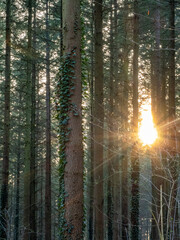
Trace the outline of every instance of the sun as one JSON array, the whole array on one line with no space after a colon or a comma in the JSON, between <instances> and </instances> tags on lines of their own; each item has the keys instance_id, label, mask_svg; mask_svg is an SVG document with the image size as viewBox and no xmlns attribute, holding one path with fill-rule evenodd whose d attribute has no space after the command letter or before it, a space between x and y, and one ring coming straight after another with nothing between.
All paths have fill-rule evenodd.
<instances>
[{"instance_id":1,"label":"sun","mask_svg":"<svg viewBox=\"0 0 180 240\"><path fill-rule=\"evenodd\" d=\"M144 146L147 145L151 145L155 142L158 137L158 134L156 128L154 126L153 119L151 111L151 105L145 105L142 110L141 113L141 117L142 119L140 125L138 134L139 138L142 142Z\"/></svg>"}]
</instances>

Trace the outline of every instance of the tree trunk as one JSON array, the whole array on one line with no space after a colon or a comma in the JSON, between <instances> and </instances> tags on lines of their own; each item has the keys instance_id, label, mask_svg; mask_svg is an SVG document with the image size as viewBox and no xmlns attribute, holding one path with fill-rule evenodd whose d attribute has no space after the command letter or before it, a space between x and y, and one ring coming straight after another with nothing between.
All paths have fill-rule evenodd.
<instances>
[{"instance_id":1,"label":"tree trunk","mask_svg":"<svg viewBox=\"0 0 180 240\"><path fill-rule=\"evenodd\" d=\"M114 152L115 155L113 159L113 180L112 178L113 184L113 240L120 240L121 238L121 231L120 227L121 219L121 210L120 201L121 197L120 180L120 164L119 153L118 155L117 150L119 147L119 130L118 132L119 124L119 102L120 104L119 97L119 84L118 71L119 65L118 67L119 59L119 49L118 42L119 38L118 31L118 8L119 6L117 0L113 0L114 6L114 27L113 25L114 31L114 44L113 48L114 54L114 77L113 96L114 106L113 121L113 133L115 133L115 139L113 145L115 153Z\"/></svg>"},{"instance_id":2,"label":"tree trunk","mask_svg":"<svg viewBox=\"0 0 180 240\"><path fill-rule=\"evenodd\" d=\"M73 2L69 0L63 0L63 55L63 62L61 70L62 76L60 80L60 104L61 108L59 117L60 121L60 158L61 164L60 168L61 192L62 192L61 199L61 203L65 206L61 209L63 218L63 228L60 229L62 237L62 239L66 239L79 240L83 238L83 160L82 135L82 116L81 107L82 99L81 76L81 54L80 52L81 46L80 0L74 0Z\"/></svg>"},{"instance_id":3,"label":"tree trunk","mask_svg":"<svg viewBox=\"0 0 180 240\"><path fill-rule=\"evenodd\" d=\"M124 23L124 30L125 34L123 48L124 48L123 57L123 64L122 68L123 76L123 93L121 109L122 109L122 125L123 129L122 150L122 181L121 179L122 185L122 239L125 240L128 238L129 229L128 214L129 212L128 199L128 153L127 148L128 150L128 145L126 135L127 137L128 121L128 100L129 94L128 71L129 61L128 57L129 53L129 45L126 39L128 38L128 12L129 12L127 0L124 3L124 9L125 7L123 19Z\"/></svg>"},{"instance_id":4,"label":"tree trunk","mask_svg":"<svg viewBox=\"0 0 180 240\"><path fill-rule=\"evenodd\" d=\"M27 71L26 92L25 99L26 105L26 109L25 114L26 118L25 139L25 157L24 162L25 160L24 177L24 234L23 239L26 240L30 237L29 232L30 234L30 211L31 205L30 207L31 201L31 196L30 191L31 183L30 185L31 175L31 112L32 98L31 94L32 86L32 58L31 60L32 54L32 1L30 0L28 2L28 46L27 67Z\"/></svg>"},{"instance_id":5,"label":"tree trunk","mask_svg":"<svg viewBox=\"0 0 180 240\"><path fill-rule=\"evenodd\" d=\"M113 164L114 158L114 151L113 153L114 147L114 136L113 132L114 120L114 108L113 104L114 98L114 82L113 84L114 76L114 33L113 35L114 28L113 30L114 25L113 20L114 20L113 15L113 4L112 0L111 0L111 4L110 23L110 43L109 47L110 55L110 72L108 88L109 89L108 104L108 116L109 116L107 120L108 128L108 152L107 161L108 161L107 165L108 177L107 198L107 214L108 222L107 220L108 228L108 240L114 239L113 238L113 210L115 211L115 209L113 209L113 182L113 172L114 168Z\"/></svg>"},{"instance_id":6,"label":"tree trunk","mask_svg":"<svg viewBox=\"0 0 180 240\"><path fill-rule=\"evenodd\" d=\"M161 102L162 90L160 64L161 57L160 44L160 27L161 29L160 20L160 0L157 1L157 2L154 19L155 35L155 46L154 57L153 72L154 70L153 77L153 85L154 95L155 99L152 99L152 104L154 103L156 105L152 105L153 113L154 121L158 130L158 135L161 136L161 133L159 128L157 127L161 124L162 116ZM157 156L156 157L152 157L152 222L151 237L152 239L156 239L160 238L158 230L159 227L160 229L160 222L156 223L160 215L160 188L161 184L163 187L163 175L164 175L162 162L161 151L160 146L161 148L161 138L159 138L158 142L156 142L155 152L153 153ZM159 226L156 225L158 224Z\"/></svg>"},{"instance_id":7,"label":"tree trunk","mask_svg":"<svg viewBox=\"0 0 180 240\"><path fill-rule=\"evenodd\" d=\"M97 0L95 3L94 13L95 25L95 84L94 117L94 207L95 235L95 239L100 240L104 239L104 221L103 216L104 218L103 209L103 170L103 129L104 117L103 94L103 54L102 49L103 45L102 32L102 8L103 0Z\"/></svg>"},{"instance_id":8,"label":"tree trunk","mask_svg":"<svg viewBox=\"0 0 180 240\"><path fill-rule=\"evenodd\" d=\"M50 48L49 43L50 45L49 32L49 2L50 1L46 0L46 176L45 195L45 239L47 240L51 240L51 118L50 99Z\"/></svg>"},{"instance_id":9,"label":"tree trunk","mask_svg":"<svg viewBox=\"0 0 180 240\"><path fill-rule=\"evenodd\" d=\"M36 73L37 75L36 66L36 61L35 57L36 51L36 1L33 2L34 16L34 21L33 26L34 24L33 41L33 45L32 74L32 78L31 83L32 81L31 96L31 151L30 170L30 231L31 229L30 238L32 240L36 240L36 190L36 180L35 182L36 176L36 127L36 79Z\"/></svg>"},{"instance_id":10,"label":"tree trunk","mask_svg":"<svg viewBox=\"0 0 180 240\"><path fill-rule=\"evenodd\" d=\"M10 58L11 48L11 24L10 26L11 21L10 16L11 18L11 8L10 10L11 4L11 0L7 0L6 3L6 47L5 68L5 99L4 120L4 131L3 154L2 175L2 180L1 197L1 201L0 205L1 209L0 220L0 238L5 239L7 238L7 221L6 217L8 209L8 189L9 169L9 148L10 142L9 144L10 123L10 86L11 82L10 71L10 64L11 56Z\"/></svg>"},{"instance_id":11,"label":"tree trunk","mask_svg":"<svg viewBox=\"0 0 180 240\"><path fill-rule=\"evenodd\" d=\"M90 179L89 183L90 187L89 192L89 199L90 197L89 204L89 211L88 234L88 238L89 240L93 240L94 230L94 216L93 209L94 201L93 197L94 185L94 175L93 171L94 167L94 141L93 143L94 135L94 127L93 123L94 107L94 43L95 42L91 41L91 68L90 87L90 92L91 96L90 98L91 104L90 115L91 113L90 120L90 134L91 138L90 143ZM94 23L92 20L91 25L91 33L93 37L94 31ZM93 4L91 4L92 9L92 13L91 17L93 18Z\"/></svg>"},{"instance_id":12,"label":"tree trunk","mask_svg":"<svg viewBox=\"0 0 180 240\"><path fill-rule=\"evenodd\" d=\"M176 199L178 187L178 173L177 171L178 167L178 163L177 154L178 154L176 144L177 139L176 138L177 133L176 131L176 127L173 123L172 126L169 130L169 148L170 160L171 180L172 196L171 217L171 223L172 229L170 229L170 234L172 238L172 239L176 240L179 238L178 235L178 204ZM170 20L169 18L170 24L170 53L169 60L170 64L169 81L169 122L172 123L176 118L176 113L175 92L175 0L171 0L169 1L170 13Z\"/></svg>"},{"instance_id":13,"label":"tree trunk","mask_svg":"<svg viewBox=\"0 0 180 240\"><path fill-rule=\"evenodd\" d=\"M18 130L18 141L17 158L17 167L16 172L17 170L16 181L16 200L15 211L14 228L14 240L19 240L19 222L20 216L19 216L20 198L20 170L21 152L21 128L20 123L21 125L21 118L19 113ZM21 105L21 92L20 94L19 101Z\"/></svg>"},{"instance_id":14,"label":"tree trunk","mask_svg":"<svg viewBox=\"0 0 180 240\"><path fill-rule=\"evenodd\" d=\"M131 201L131 239L134 240L138 240L139 238L139 165L138 148L137 144L134 144L131 155L131 174L132 188L131 192L132 196ZM133 51L134 49L133 62L133 121L134 143L138 137L138 68L139 46L139 25L138 4L138 0L134 0L134 23L133 40L134 44Z\"/></svg>"}]
</instances>

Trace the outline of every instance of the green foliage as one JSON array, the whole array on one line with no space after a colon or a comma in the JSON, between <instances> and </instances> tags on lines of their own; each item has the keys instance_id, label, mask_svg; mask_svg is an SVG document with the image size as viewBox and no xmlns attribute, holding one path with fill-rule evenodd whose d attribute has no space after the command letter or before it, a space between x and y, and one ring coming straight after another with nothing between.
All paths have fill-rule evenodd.
<instances>
[{"instance_id":1,"label":"green foliage","mask_svg":"<svg viewBox=\"0 0 180 240\"><path fill-rule=\"evenodd\" d=\"M71 95L73 94L75 77L74 74L75 59L76 53L76 48L73 48L70 53L65 54L62 58L62 62L59 73L57 76L57 80L56 97L55 101L56 105L58 123L59 127L59 152L60 164L59 168L60 186L59 206L60 212L60 235L65 240L65 233L71 233L73 227L68 224L65 219L65 207L64 209L65 198L69 195L65 192L64 177L64 173L66 162L66 144L69 140L69 135L72 130L68 127L69 117L69 112L73 112L74 117L78 115L77 106L73 103L71 103Z\"/></svg>"}]
</instances>

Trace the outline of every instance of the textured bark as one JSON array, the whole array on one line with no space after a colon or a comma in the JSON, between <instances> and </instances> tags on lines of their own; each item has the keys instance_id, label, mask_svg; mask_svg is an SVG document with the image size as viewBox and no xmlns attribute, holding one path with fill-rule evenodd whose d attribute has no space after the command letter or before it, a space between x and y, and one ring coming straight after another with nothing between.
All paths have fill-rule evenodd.
<instances>
[{"instance_id":1,"label":"textured bark","mask_svg":"<svg viewBox=\"0 0 180 240\"><path fill-rule=\"evenodd\" d=\"M153 72L154 70L153 77L153 85L154 95L155 99L152 99L152 104L153 113L154 121L157 128L161 122L162 117L161 100L162 92L161 75L160 57L161 59L160 42L160 26L161 28L160 21L160 0L157 1L157 2L154 19L155 35L155 46L154 59ZM152 221L151 238L153 239L157 239L160 237L159 234L158 229L157 222L156 222L159 217L160 211L160 188L161 184L163 187L163 174L164 176L160 146L161 143L160 140L156 143L156 148L154 149L155 151L156 157L152 158ZM161 136L160 128L158 132L159 136ZM153 105L154 102L155 105Z\"/></svg>"},{"instance_id":2,"label":"textured bark","mask_svg":"<svg viewBox=\"0 0 180 240\"><path fill-rule=\"evenodd\" d=\"M175 2L174 0L170 0L170 40L170 60L169 58L170 65L169 82L169 115L170 121L174 120L175 118Z\"/></svg>"},{"instance_id":3,"label":"textured bark","mask_svg":"<svg viewBox=\"0 0 180 240\"><path fill-rule=\"evenodd\" d=\"M46 176L45 195L45 239L47 240L51 240L51 125L50 96L50 48L49 43L50 45L49 32L49 15L48 17L49 11L49 5L48 7L49 2L50 1L46 0Z\"/></svg>"},{"instance_id":4,"label":"textured bark","mask_svg":"<svg viewBox=\"0 0 180 240\"><path fill-rule=\"evenodd\" d=\"M171 157L170 162L171 179L172 183L171 187L172 189L172 196L171 217L171 222L172 226L175 226L170 231L171 238L175 240L179 239L178 232L178 204L176 199L178 187L178 171L177 173L178 165L178 159L176 158L178 153L177 150L177 142L176 144L177 139L176 138L177 132L175 124L173 124L173 122L176 118L176 114L175 91L175 0L171 0L169 1L170 13L170 20L169 18L170 24L170 53L169 60L170 64L169 81L169 122L172 123L172 127L169 130L169 153ZM177 221L176 223L174 222Z\"/></svg>"},{"instance_id":5,"label":"textured bark","mask_svg":"<svg viewBox=\"0 0 180 240\"><path fill-rule=\"evenodd\" d=\"M83 224L83 160L82 137L82 119L81 106L82 100L81 77L81 56L80 51L81 47L80 14L80 0L74 0L73 2L69 0L63 0L63 43L64 55L71 53L75 50L74 58L74 72L68 75L71 79L73 76L74 85L74 89L71 89L71 95L69 100L71 104L75 107L76 114L73 113L72 109L69 109L68 115L69 115L68 125L68 129L71 129L69 136L69 140L66 144L65 153L66 157L66 161L64 173L64 186L66 195L65 198L65 219L68 227L72 230L64 232L66 239L79 240L83 238L82 234Z\"/></svg>"},{"instance_id":6,"label":"textured bark","mask_svg":"<svg viewBox=\"0 0 180 240\"><path fill-rule=\"evenodd\" d=\"M21 152L21 130L20 126L21 122L20 114L19 113L18 130L18 140L17 155L17 159L16 176L16 200L15 211L14 228L14 240L18 240L19 238L19 222L20 218L19 214L20 206L20 170ZM21 104L21 92L20 95L19 101Z\"/></svg>"},{"instance_id":7,"label":"textured bark","mask_svg":"<svg viewBox=\"0 0 180 240\"><path fill-rule=\"evenodd\" d=\"M127 152L128 145L126 137L128 126L128 101L129 93L128 72L129 61L128 57L129 51L129 46L126 40L128 37L128 4L127 0L124 3L124 7L125 9L123 18L124 24L124 29L125 35L124 39L124 44L123 49L124 47L123 58L123 64L122 68L123 76L123 87L122 110L122 128L123 126L124 135L122 141L122 181L121 179L122 185L122 239L124 240L128 238L128 230L129 226L128 221L128 214L129 210L128 201L128 186L127 188L128 182L128 150Z\"/></svg>"},{"instance_id":8,"label":"textured bark","mask_svg":"<svg viewBox=\"0 0 180 240\"><path fill-rule=\"evenodd\" d=\"M113 25L114 33L114 47L113 45L114 53L114 82L113 91L114 97L113 101L114 101L113 108L114 106L113 127L113 132L115 135L115 139L113 144L114 148L114 152L115 150L116 152L119 147L119 132L117 131L119 122L119 103L120 105L119 96L119 79L118 72L119 68L118 64L119 60L118 43L119 38L118 31L118 2L117 0L113 0L114 8L114 22L113 20L114 27ZM120 226L121 218L121 211L120 200L121 196L120 183L120 163L119 154L116 153L116 154L113 159L113 180L112 178L113 184L113 240L120 240L121 238L121 230Z\"/></svg>"},{"instance_id":9,"label":"textured bark","mask_svg":"<svg viewBox=\"0 0 180 240\"><path fill-rule=\"evenodd\" d=\"M32 98L31 94L32 84L32 58L31 60L32 52L32 1L30 0L28 2L28 43L27 70L26 91L25 99L26 105L25 115L26 119L25 140L25 153L24 162L25 166L24 171L24 232L23 239L26 240L30 237L29 232L30 234L30 212L31 196L30 191L31 183L30 185L31 173L31 163L30 165L31 159L31 112Z\"/></svg>"},{"instance_id":10,"label":"textured bark","mask_svg":"<svg viewBox=\"0 0 180 240\"><path fill-rule=\"evenodd\" d=\"M32 82L31 95L31 150L30 171L30 221L30 231L31 231L30 235L30 239L32 240L36 240L37 236L36 235L36 183L35 178L36 180L36 78L37 70L35 54L36 54L36 1L34 0L33 3L33 11L34 9L33 18L33 40L32 45L33 43L32 73L32 77L31 82Z\"/></svg>"},{"instance_id":11,"label":"textured bark","mask_svg":"<svg viewBox=\"0 0 180 240\"><path fill-rule=\"evenodd\" d=\"M131 239L134 240L138 240L139 238L139 163L138 150L138 146L135 144L132 149L131 158L131 177L132 185L131 196L132 194L131 203ZM135 140L135 142L138 137L138 84L138 68L139 46L139 36L138 38L139 30L139 25L138 4L138 0L134 0L134 23L133 40L134 44L133 51L134 49L133 62L133 127Z\"/></svg>"},{"instance_id":12,"label":"textured bark","mask_svg":"<svg viewBox=\"0 0 180 240\"><path fill-rule=\"evenodd\" d=\"M114 40L113 29L114 25L113 20L114 20L113 15L113 9L112 0L111 0L111 4L110 23L110 43L109 47L110 55L110 74L108 87L109 89L109 94L108 99L109 97L108 108L108 112L109 118L107 119L108 129L108 162L107 167L108 177L107 198L107 216L108 222L107 220L108 228L108 240L114 239L113 238L113 168L114 154L113 150L114 146L113 130L114 120L114 108L113 104L114 96L114 82L113 84L114 76Z\"/></svg>"},{"instance_id":13,"label":"textured bark","mask_svg":"<svg viewBox=\"0 0 180 240\"><path fill-rule=\"evenodd\" d=\"M90 85L91 103L91 107L90 127L90 134L91 138L90 143L90 179L89 186L90 184L89 195L90 200L89 202L89 206L88 233L88 238L89 240L93 240L94 228L94 216L93 209L94 201L93 197L94 185L94 175L93 171L94 167L94 141L93 143L94 135L94 128L93 121L94 109L93 111L94 105L94 43L95 42L91 41L91 72ZM91 25L91 33L93 37L94 31L94 23L92 20ZM92 13L91 17L93 18L93 4L92 7Z\"/></svg>"},{"instance_id":14,"label":"textured bark","mask_svg":"<svg viewBox=\"0 0 180 240\"><path fill-rule=\"evenodd\" d=\"M104 239L104 232L103 205L103 124L104 120L103 93L103 54L102 49L103 45L102 34L102 6L103 0L97 0L95 3L94 13L95 25L95 90L94 121L94 185L94 214L95 220L94 218L95 224L95 239L100 240Z\"/></svg>"},{"instance_id":15,"label":"textured bark","mask_svg":"<svg viewBox=\"0 0 180 240\"><path fill-rule=\"evenodd\" d=\"M37 165L36 169L37 174L36 175L37 177L40 176L39 183L37 186L39 189L37 196L36 194L38 204L37 219L37 231L39 234L37 235L37 239L40 240L44 239L43 238L44 221L43 212L44 199L43 195L43 191L44 173L44 161L39 152L40 142L40 92L40 86L39 79L38 68L37 66L36 81L36 123L36 157Z\"/></svg>"},{"instance_id":16,"label":"textured bark","mask_svg":"<svg viewBox=\"0 0 180 240\"><path fill-rule=\"evenodd\" d=\"M2 174L2 178L1 197L1 201L0 205L1 209L0 222L0 238L5 239L7 238L7 225L6 216L8 209L8 190L9 168L9 150L10 122L10 86L11 82L10 71L10 64L11 56L10 58L11 48L11 24L10 26L11 21L10 16L11 16L10 9L11 4L11 0L7 0L6 3L6 47L5 68L5 99L4 120L4 132L3 151L3 155Z\"/></svg>"},{"instance_id":17,"label":"textured bark","mask_svg":"<svg viewBox=\"0 0 180 240\"><path fill-rule=\"evenodd\" d=\"M60 0L60 57L64 56L63 55L63 23L62 8L62 0Z\"/></svg>"}]
</instances>

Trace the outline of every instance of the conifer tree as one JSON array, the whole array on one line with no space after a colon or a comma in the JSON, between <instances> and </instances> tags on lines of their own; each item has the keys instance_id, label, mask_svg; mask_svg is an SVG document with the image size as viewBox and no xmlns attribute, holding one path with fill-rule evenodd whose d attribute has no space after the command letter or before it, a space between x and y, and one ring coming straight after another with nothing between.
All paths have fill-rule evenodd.
<instances>
[{"instance_id":1,"label":"conifer tree","mask_svg":"<svg viewBox=\"0 0 180 240\"><path fill-rule=\"evenodd\" d=\"M1 207L0 216L0 238L5 239L7 239L7 223L8 203L8 191L9 169L9 164L10 160L9 160L10 132L10 94L11 80L10 67L11 55L10 57L11 51L11 0L7 0L6 3L6 47L5 68L5 97L4 102L5 100L4 119L4 131L3 156L2 177L1 196L0 209Z\"/></svg>"}]
</instances>

